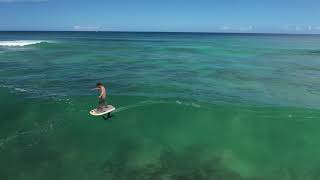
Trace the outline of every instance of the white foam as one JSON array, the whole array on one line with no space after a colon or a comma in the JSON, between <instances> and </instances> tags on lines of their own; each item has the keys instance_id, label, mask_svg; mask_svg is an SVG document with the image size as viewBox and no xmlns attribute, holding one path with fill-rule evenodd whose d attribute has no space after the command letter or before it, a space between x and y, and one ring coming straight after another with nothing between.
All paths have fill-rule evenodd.
<instances>
[{"instance_id":1,"label":"white foam","mask_svg":"<svg viewBox=\"0 0 320 180\"><path fill-rule=\"evenodd\" d=\"M198 108L202 107L201 106L201 105L195 103L191 103L191 106Z\"/></svg>"},{"instance_id":2,"label":"white foam","mask_svg":"<svg viewBox=\"0 0 320 180\"><path fill-rule=\"evenodd\" d=\"M14 88L14 90L21 92L27 92L27 90L20 88Z\"/></svg>"},{"instance_id":3,"label":"white foam","mask_svg":"<svg viewBox=\"0 0 320 180\"><path fill-rule=\"evenodd\" d=\"M18 47L16 46L20 47L25 46L32 45L44 42L48 42L47 41L37 40L14 40L12 41L0 41L0 46L14 47Z\"/></svg>"},{"instance_id":4,"label":"white foam","mask_svg":"<svg viewBox=\"0 0 320 180\"><path fill-rule=\"evenodd\" d=\"M182 102L177 100L176 103L178 104L182 104Z\"/></svg>"},{"instance_id":5,"label":"white foam","mask_svg":"<svg viewBox=\"0 0 320 180\"><path fill-rule=\"evenodd\" d=\"M12 85L4 85L0 84L0 88L5 88L12 89L19 92L27 92L27 90L22 88L13 87Z\"/></svg>"},{"instance_id":6,"label":"white foam","mask_svg":"<svg viewBox=\"0 0 320 180\"><path fill-rule=\"evenodd\" d=\"M12 88L12 86L8 85L4 85L0 84L0 87L3 88Z\"/></svg>"}]
</instances>

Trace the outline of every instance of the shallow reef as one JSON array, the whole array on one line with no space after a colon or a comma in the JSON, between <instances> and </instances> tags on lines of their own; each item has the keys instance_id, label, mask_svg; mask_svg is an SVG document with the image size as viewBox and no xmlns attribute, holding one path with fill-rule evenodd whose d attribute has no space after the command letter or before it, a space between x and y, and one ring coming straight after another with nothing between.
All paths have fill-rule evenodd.
<instances>
[{"instance_id":1,"label":"shallow reef","mask_svg":"<svg viewBox=\"0 0 320 180\"><path fill-rule=\"evenodd\" d=\"M242 177L237 173L223 165L220 158L216 156L207 156L207 153L204 153L205 149L200 146L192 146L185 148L181 151L177 151L170 147L163 148L157 156L152 162L145 163L144 165L134 166L129 161L131 157L129 156L135 156L135 148L132 149L127 146L121 147L112 155L112 158L104 162L101 166L102 175L107 179L120 180L126 180L129 178L132 180L200 180L251 180L259 180L262 178L248 178Z\"/></svg>"}]
</instances>

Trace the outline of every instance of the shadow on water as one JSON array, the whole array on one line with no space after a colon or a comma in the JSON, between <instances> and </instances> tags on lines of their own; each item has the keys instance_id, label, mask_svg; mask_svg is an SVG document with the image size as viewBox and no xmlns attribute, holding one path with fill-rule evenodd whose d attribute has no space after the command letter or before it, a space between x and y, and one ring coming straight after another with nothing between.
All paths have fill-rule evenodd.
<instances>
[{"instance_id":1,"label":"shadow on water","mask_svg":"<svg viewBox=\"0 0 320 180\"><path fill-rule=\"evenodd\" d=\"M105 120L109 120L108 119L112 118L112 117L111 113L106 114L108 115L104 115L101 117Z\"/></svg>"}]
</instances>

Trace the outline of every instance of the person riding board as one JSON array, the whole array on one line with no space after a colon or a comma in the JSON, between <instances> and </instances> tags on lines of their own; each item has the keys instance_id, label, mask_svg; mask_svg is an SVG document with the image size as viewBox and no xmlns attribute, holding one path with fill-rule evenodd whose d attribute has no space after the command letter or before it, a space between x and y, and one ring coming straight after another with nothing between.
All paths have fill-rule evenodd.
<instances>
[{"instance_id":1,"label":"person riding board","mask_svg":"<svg viewBox=\"0 0 320 180\"><path fill-rule=\"evenodd\" d=\"M100 95L98 96L99 100L98 106L97 109L99 111L103 111L107 106L106 99L107 95L106 93L106 89L102 83L103 82L98 82L97 84L96 82L96 87L95 89L100 91Z\"/></svg>"},{"instance_id":2,"label":"person riding board","mask_svg":"<svg viewBox=\"0 0 320 180\"><path fill-rule=\"evenodd\" d=\"M106 100L107 95L106 90L106 89L102 83L101 82L97 82L99 83L96 83L96 88L91 89L94 90L99 90L100 94L98 97L99 98L98 107L90 111L89 113L94 116L101 116L106 120L111 117L110 113L115 110L115 107L111 105L107 105ZM104 115L108 114L107 115L107 116Z\"/></svg>"}]
</instances>

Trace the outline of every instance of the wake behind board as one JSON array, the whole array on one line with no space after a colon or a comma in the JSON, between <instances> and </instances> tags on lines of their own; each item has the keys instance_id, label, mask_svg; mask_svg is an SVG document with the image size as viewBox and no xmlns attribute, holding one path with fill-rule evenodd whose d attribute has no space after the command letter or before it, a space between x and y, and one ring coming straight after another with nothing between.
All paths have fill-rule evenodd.
<instances>
[{"instance_id":1,"label":"wake behind board","mask_svg":"<svg viewBox=\"0 0 320 180\"><path fill-rule=\"evenodd\" d=\"M115 110L115 109L116 108L111 105L107 105L107 107L102 110L99 110L96 108L90 111L90 114L94 116L101 116L111 112Z\"/></svg>"}]
</instances>

